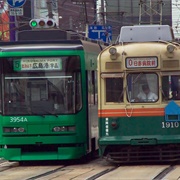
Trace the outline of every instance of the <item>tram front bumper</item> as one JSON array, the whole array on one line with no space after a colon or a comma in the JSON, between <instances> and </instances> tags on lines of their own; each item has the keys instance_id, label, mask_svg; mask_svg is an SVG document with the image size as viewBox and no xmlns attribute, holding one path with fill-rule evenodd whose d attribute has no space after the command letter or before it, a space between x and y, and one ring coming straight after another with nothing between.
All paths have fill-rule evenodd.
<instances>
[{"instance_id":1,"label":"tram front bumper","mask_svg":"<svg viewBox=\"0 0 180 180\"><path fill-rule=\"evenodd\" d=\"M48 148L46 152L21 152L21 150L20 148L16 148L2 149L2 154L4 159L11 161L25 161L42 160L64 160L77 159L81 158L84 154L85 152L84 147L60 147L57 152L50 152L49 153Z\"/></svg>"}]
</instances>

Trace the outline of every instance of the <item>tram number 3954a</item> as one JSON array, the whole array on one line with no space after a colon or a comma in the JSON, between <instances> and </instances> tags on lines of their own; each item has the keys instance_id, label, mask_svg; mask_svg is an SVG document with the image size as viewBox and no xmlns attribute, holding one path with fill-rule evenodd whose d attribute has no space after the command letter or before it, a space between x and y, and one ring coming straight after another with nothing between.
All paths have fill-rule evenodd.
<instances>
[{"instance_id":1,"label":"tram number 3954a","mask_svg":"<svg viewBox=\"0 0 180 180\"><path fill-rule=\"evenodd\" d=\"M162 128L178 128L179 126L179 122L175 121L176 122L162 122Z\"/></svg>"},{"instance_id":2,"label":"tram number 3954a","mask_svg":"<svg viewBox=\"0 0 180 180\"><path fill-rule=\"evenodd\" d=\"M25 117L10 117L10 123L17 123L24 122L28 122L27 118Z\"/></svg>"}]
</instances>

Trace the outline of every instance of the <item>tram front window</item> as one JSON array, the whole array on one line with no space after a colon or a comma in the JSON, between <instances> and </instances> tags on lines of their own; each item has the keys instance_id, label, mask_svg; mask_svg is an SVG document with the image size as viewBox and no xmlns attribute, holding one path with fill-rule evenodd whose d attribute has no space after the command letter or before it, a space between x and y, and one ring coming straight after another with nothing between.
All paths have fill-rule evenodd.
<instances>
[{"instance_id":1,"label":"tram front window","mask_svg":"<svg viewBox=\"0 0 180 180\"><path fill-rule=\"evenodd\" d=\"M152 102L157 102L158 98L158 78L157 74L153 73L129 73L127 77L127 100L130 102L136 103L145 102L149 103Z\"/></svg>"},{"instance_id":2,"label":"tram front window","mask_svg":"<svg viewBox=\"0 0 180 180\"><path fill-rule=\"evenodd\" d=\"M61 66L60 70L54 69L56 70L29 70L19 71L15 70L13 65L14 63L12 58L4 60L4 75L4 106L3 113L6 115L15 115L13 114L22 115L28 114L31 115L66 114L70 114L75 113L80 110L82 106L81 87L81 80L80 65L79 58L75 56L76 57L61 57ZM76 104L80 104L77 108Z\"/></svg>"}]
</instances>

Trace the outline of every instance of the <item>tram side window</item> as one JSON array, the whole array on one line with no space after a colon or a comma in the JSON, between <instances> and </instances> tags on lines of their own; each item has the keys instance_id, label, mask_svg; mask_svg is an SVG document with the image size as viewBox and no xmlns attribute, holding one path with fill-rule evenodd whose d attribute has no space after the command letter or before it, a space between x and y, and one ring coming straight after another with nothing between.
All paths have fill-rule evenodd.
<instances>
[{"instance_id":1,"label":"tram side window","mask_svg":"<svg viewBox=\"0 0 180 180\"><path fill-rule=\"evenodd\" d=\"M106 78L106 102L122 102L123 100L123 79L121 78Z\"/></svg>"},{"instance_id":2,"label":"tram side window","mask_svg":"<svg viewBox=\"0 0 180 180\"><path fill-rule=\"evenodd\" d=\"M97 103L97 82L96 84L97 80L96 82L97 77L95 76L97 76L95 71L89 71L87 72L88 80L88 103L92 105L96 105Z\"/></svg>"},{"instance_id":3,"label":"tram side window","mask_svg":"<svg viewBox=\"0 0 180 180\"><path fill-rule=\"evenodd\" d=\"M165 96L169 98L167 99L180 100L180 75L173 75L171 76L164 76L162 80L163 91L168 93L164 94L167 95ZM167 84L166 91L165 90L165 84ZM167 83L164 83L164 81L165 79Z\"/></svg>"},{"instance_id":4,"label":"tram side window","mask_svg":"<svg viewBox=\"0 0 180 180\"><path fill-rule=\"evenodd\" d=\"M162 76L162 96L163 100L167 100L172 99L173 94L172 93L171 89L172 89L176 89L174 88L175 87L171 88L170 83L171 85L171 76Z\"/></svg>"}]
</instances>

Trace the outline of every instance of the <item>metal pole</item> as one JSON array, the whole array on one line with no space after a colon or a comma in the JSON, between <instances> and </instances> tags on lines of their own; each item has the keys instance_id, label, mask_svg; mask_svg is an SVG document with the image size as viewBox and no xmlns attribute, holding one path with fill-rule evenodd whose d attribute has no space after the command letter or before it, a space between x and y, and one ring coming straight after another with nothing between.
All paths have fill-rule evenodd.
<instances>
[{"instance_id":1,"label":"metal pole","mask_svg":"<svg viewBox=\"0 0 180 180\"><path fill-rule=\"evenodd\" d=\"M9 19L10 17L10 22L9 26L10 30L10 41L15 41L16 40L15 35L16 37L15 27L16 29L15 22L15 16L10 16Z\"/></svg>"},{"instance_id":2,"label":"metal pole","mask_svg":"<svg viewBox=\"0 0 180 180\"><path fill-rule=\"evenodd\" d=\"M152 1L150 0L150 24L153 24L153 16L152 5Z\"/></svg>"},{"instance_id":3,"label":"metal pole","mask_svg":"<svg viewBox=\"0 0 180 180\"><path fill-rule=\"evenodd\" d=\"M88 37L88 27L89 23L88 20L87 11L86 2L84 2L85 14L85 37Z\"/></svg>"},{"instance_id":4,"label":"metal pole","mask_svg":"<svg viewBox=\"0 0 180 180\"><path fill-rule=\"evenodd\" d=\"M52 1L51 0L47 0L46 3L47 3L48 15L49 18L53 18L54 14L52 12Z\"/></svg>"},{"instance_id":5,"label":"metal pole","mask_svg":"<svg viewBox=\"0 0 180 180\"><path fill-rule=\"evenodd\" d=\"M101 0L101 11L102 19L103 23L102 21L103 25L105 25L105 19L104 15L105 17L104 8L104 0Z\"/></svg>"},{"instance_id":6,"label":"metal pole","mask_svg":"<svg viewBox=\"0 0 180 180\"><path fill-rule=\"evenodd\" d=\"M140 6L139 9L140 7L139 12L139 26L141 24L141 20L142 12L142 3L144 3L140 0L139 5Z\"/></svg>"},{"instance_id":7,"label":"metal pole","mask_svg":"<svg viewBox=\"0 0 180 180\"><path fill-rule=\"evenodd\" d=\"M160 1L161 5L160 14L160 25L162 25L162 19L163 7L163 1Z\"/></svg>"}]
</instances>

